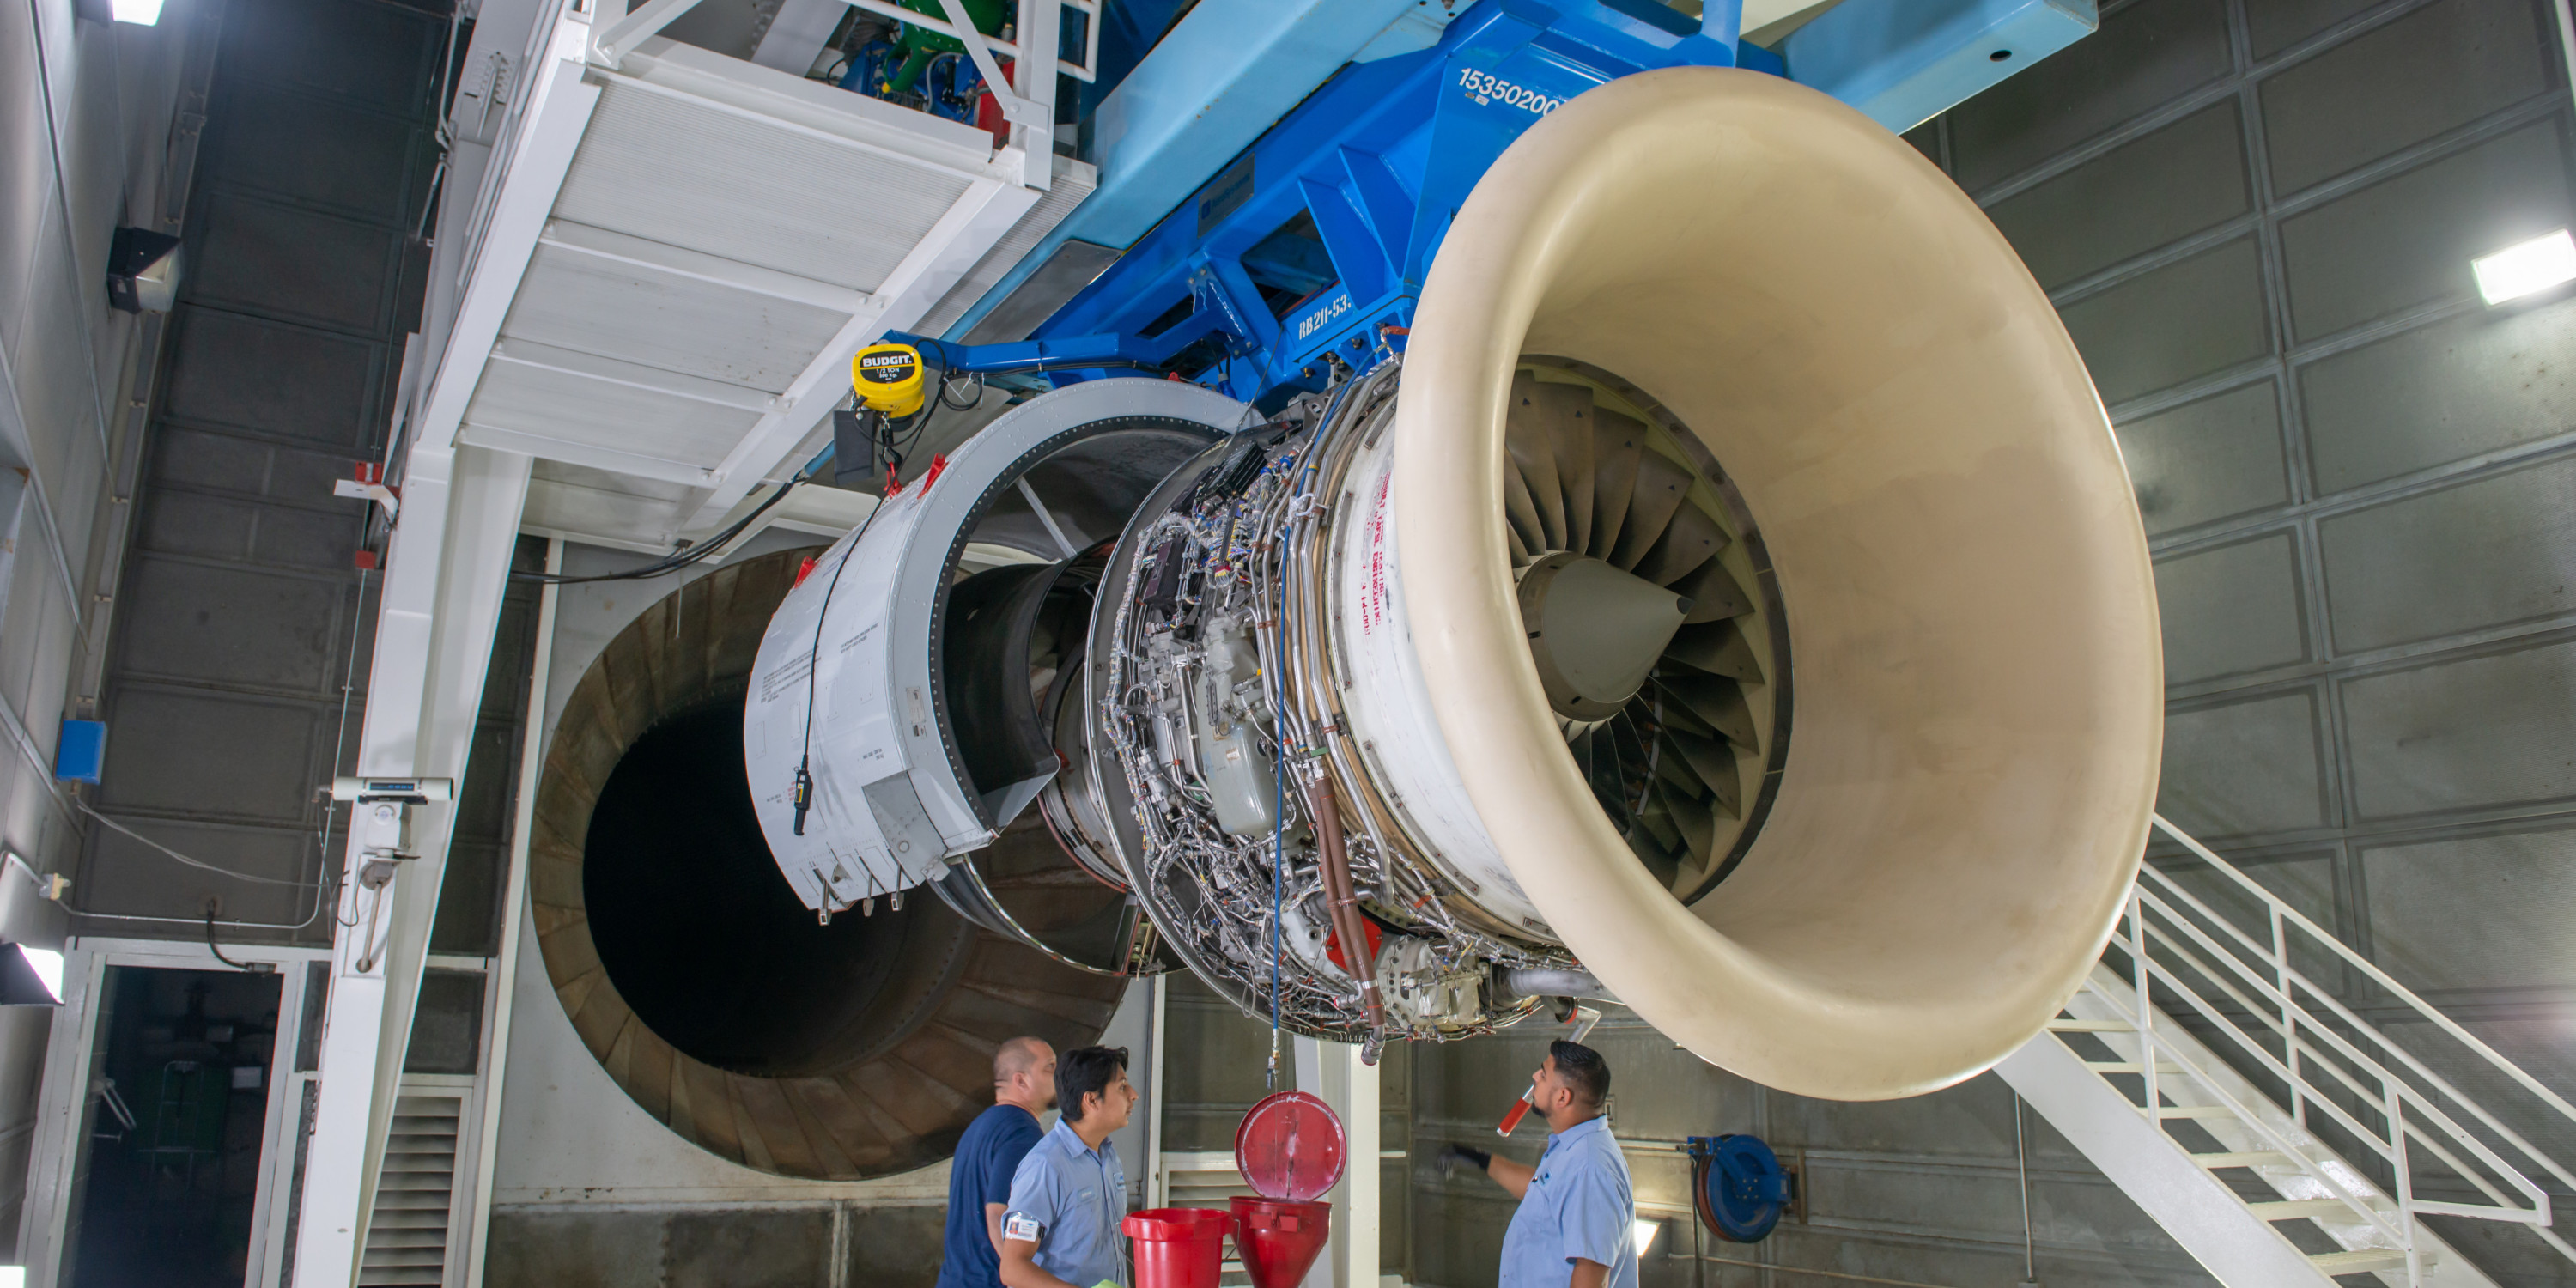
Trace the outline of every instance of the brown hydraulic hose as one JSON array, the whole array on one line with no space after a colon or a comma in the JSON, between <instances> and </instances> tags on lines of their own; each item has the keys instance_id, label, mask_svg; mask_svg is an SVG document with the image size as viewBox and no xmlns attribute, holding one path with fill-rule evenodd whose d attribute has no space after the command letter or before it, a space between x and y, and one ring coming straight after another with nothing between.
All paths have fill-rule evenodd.
<instances>
[{"instance_id":1,"label":"brown hydraulic hose","mask_svg":"<svg viewBox=\"0 0 2576 1288\"><path fill-rule=\"evenodd\" d=\"M1320 866L1332 926L1359 987L1372 1034L1382 1043L1384 1032L1383 1006L1375 976L1374 954L1370 952L1358 903L1336 799L1327 781L1315 780L1305 783L1305 797L1314 823L1321 857Z\"/></svg>"}]
</instances>

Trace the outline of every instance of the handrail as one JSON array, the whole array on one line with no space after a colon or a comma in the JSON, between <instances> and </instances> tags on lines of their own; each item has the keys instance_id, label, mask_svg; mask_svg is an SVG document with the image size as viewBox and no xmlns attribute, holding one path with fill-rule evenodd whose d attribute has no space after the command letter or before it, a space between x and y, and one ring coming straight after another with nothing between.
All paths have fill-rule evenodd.
<instances>
[{"instance_id":1,"label":"handrail","mask_svg":"<svg viewBox=\"0 0 2576 1288\"><path fill-rule=\"evenodd\" d=\"M2470 1049L2562 1115L2576 1122L2576 1106L2550 1089L2387 974L2384 970L2263 887L2157 813L2151 817L2155 826L2262 901L2277 916L2303 930L2334 952L2347 966L2358 969L2391 994ZM2554 1169L2561 1179L2576 1187L2576 1176Z\"/></svg>"},{"instance_id":2,"label":"handrail","mask_svg":"<svg viewBox=\"0 0 2576 1288\"><path fill-rule=\"evenodd\" d=\"M2194 1095L2221 1107L2251 1139L2261 1140L2376 1233L2405 1254L2407 1282L2422 1284L2425 1252L2418 1246L2417 1219L2426 1214L2521 1224L2573 1262L2576 1248L2554 1231L2552 1193L2526 1172L2536 1168L2576 1191L2576 1175L2290 962L2302 934L2337 965L2371 981L2410 1022L2422 1022L2573 1125L2576 1107L2238 868L2158 814L2152 824L2254 900L2268 932L2268 943L2185 888L2174 875L2145 863L2105 948L2104 968L2128 983L2129 1000L2097 974L2084 986L2115 1018L2093 1036L2136 1043L2146 1114L2156 1119L2162 1106L2158 1064L2191 1079ZM2241 1101L2234 1056L2159 1032L2162 1011L2180 1007L2209 1021L2252 1069L2287 1086L2291 1104L2269 1115ZM2392 1175L2392 1194L2358 1194L2336 1174L2349 1168L2309 1132L2309 1114L2316 1111L2367 1148ZM2488 1199L2484 1204L2417 1198L2413 1151ZM2113 949L2128 955L2124 970L2107 958Z\"/></svg>"}]
</instances>

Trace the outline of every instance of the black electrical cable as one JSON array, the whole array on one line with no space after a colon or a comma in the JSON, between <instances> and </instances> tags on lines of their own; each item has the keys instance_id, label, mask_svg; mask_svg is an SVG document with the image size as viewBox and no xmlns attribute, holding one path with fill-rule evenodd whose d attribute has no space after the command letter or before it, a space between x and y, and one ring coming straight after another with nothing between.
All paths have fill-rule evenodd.
<instances>
[{"instance_id":1,"label":"black electrical cable","mask_svg":"<svg viewBox=\"0 0 2576 1288\"><path fill-rule=\"evenodd\" d=\"M794 813L792 834L802 836L812 797L812 780L810 774L811 727L819 684L820 647L829 607L841 576L875 517L885 509L885 501L872 508L850 540L849 546L827 582L823 598L817 610L807 678L807 698L800 750L800 761L796 771L791 799Z\"/></svg>"},{"instance_id":2,"label":"black electrical cable","mask_svg":"<svg viewBox=\"0 0 2576 1288\"><path fill-rule=\"evenodd\" d=\"M510 572L511 580L550 585L564 585L614 581L648 579L686 568L711 557L778 503L796 487L813 477L811 468L788 480L758 506L722 531L650 564L616 573L576 576L519 570Z\"/></svg>"},{"instance_id":3,"label":"black electrical cable","mask_svg":"<svg viewBox=\"0 0 2576 1288\"><path fill-rule=\"evenodd\" d=\"M261 973L258 966L233 960L223 954L216 940L215 929L217 913L211 903L205 912L206 942L209 950L218 961L236 970L252 973Z\"/></svg>"}]
</instances>

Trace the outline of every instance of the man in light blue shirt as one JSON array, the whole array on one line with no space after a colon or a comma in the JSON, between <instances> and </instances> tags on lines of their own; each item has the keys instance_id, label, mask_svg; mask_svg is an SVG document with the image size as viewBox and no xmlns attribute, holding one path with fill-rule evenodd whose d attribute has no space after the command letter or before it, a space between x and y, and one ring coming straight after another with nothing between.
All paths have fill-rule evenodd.
<instances>
[{"instance_id":1,"label":"man in light blue shirt","mask_svg":"<svg viewBox=\"0 0 2576 1288\"><path fill-rule=\"evenodd\" d=\"M1092 1288L1105 1283L1124 1287L1129 1281L1122 1220L1126 1212L1126 1177L1109 1135L1128 1124L1139 1095L1126 1078L1127 1052L1122 1048L1086 1047L1064 1052L1057 1061L1056 1085L1061 1121L1029 1150L1015 1172L1002 1222L1000 1278L1006 1288Z\"/></svg>"},{"instance_id":2,"label":"man in light blue shirt","mask_svg":"<svg viewBox=\"0 0 2576 1288\"><path fill-rule=\"evenodd\" d=\"M1535 1168L1456 1144L1443 1151L1443 1165L1458 1159L1478 1166L1520 1201L1503 1243L1498 1288L1638 1288L1639 1272L1632 1184L1627 1164L1601 1113L1611 1079L1605 1061L1589 1047L1559 1039L1533 1078L1532 1104L1549 1124L1551 1138Z\"/></svg>"}]
</instances>

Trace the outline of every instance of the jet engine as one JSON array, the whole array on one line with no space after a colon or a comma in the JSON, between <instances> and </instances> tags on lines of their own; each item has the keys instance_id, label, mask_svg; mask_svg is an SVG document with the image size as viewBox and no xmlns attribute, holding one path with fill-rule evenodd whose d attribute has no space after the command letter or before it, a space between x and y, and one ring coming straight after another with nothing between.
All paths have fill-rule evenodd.
<instances>
[{"instance_id":1,"label":"jet engine","mask_svg":"<svg viewBox=\"0 0 2576 1288\"><path fill-rule=\"evenodd\" d=\"M2162 713L2158 626L2146 544L2113 436L2075 348L2011 248L1950 180L1886 130L1817 93L1756 73L1688 67L1629 76L1576 97L1519 136L1454 214L1406 335L1391 327L1331 385L1266 413L1177 380L1086 379L1019 404L836 543L785 598L762 641L743 721L750 790L775 863L817 920L868 913L924 885L968 920L1083 972L1114 975L1184 966L1248 1012L1303 1034L1363 1043L1461 1038L1517 1022L1555 996L1612 997L1715 1064L1789 1092L1857 1100L1919 1093L1976 1074L2039 1030L2099 954L2140 856L2154 793Z\"/></svg>"}]
</instances>

